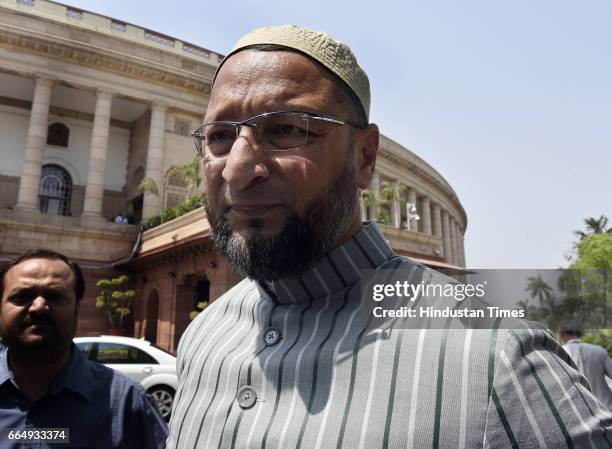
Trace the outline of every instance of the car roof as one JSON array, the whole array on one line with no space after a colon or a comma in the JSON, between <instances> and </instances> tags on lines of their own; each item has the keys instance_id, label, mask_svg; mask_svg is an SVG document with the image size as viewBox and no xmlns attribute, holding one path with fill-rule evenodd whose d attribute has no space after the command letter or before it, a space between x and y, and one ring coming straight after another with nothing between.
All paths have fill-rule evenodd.
<instances>
[{"instance_id":1,"label":"car roof","mask_svg":"<svg viewBox=\"0 0 612 449\"><path fill-rule=\"evenodd\" d=\"M103 339L106 341L121 343L131 344L146 345L151 345L151 342L142 338L127 337L121 336L103 335L98 336L91 336L77 337L73 340L77 341L94 340Z\"/></svg>"}]
</instances>

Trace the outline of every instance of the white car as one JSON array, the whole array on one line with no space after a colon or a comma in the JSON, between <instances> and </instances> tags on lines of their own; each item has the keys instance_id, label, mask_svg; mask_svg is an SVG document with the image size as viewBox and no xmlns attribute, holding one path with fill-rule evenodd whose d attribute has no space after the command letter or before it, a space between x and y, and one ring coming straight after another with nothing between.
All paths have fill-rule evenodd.
<instances>
[{"instance_id":1,"label":"white car","mask_svg":"<svg viewBox=\"0 0 612 449\"><path fill-rule=\"evenodd\" d=\"M79 337L74 339L74 343L83 353L88 360L98 362L123 373L141 384L155 402L164 419L169 420L178 383L176 372L176 358L169 353L153 345L146 340L127 337L109 336L104 335L97 337Z\"/></svg>"}]
</instances>

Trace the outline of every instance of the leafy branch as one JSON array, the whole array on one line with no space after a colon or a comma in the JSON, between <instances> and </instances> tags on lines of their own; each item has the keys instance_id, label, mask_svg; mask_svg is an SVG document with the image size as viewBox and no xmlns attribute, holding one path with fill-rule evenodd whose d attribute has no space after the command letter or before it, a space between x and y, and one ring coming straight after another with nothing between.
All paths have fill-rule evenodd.
<instances>
[{"instance_id":1,"label":"leafy branch","mask_svg":"<svg viewBox=\"0 0 612 449\"><path fill-rule=\"evenodd\" d=\"M110 327L116 329L122 329L124 324L124 318L131 313L131 307L136 294L135 290L125 288L129 282L129 276L122 275L111 279L100 279L96 284L100 291L96 299L96 308L100 310L104 310L110 323Z\"/></svg>"}]
</instances>

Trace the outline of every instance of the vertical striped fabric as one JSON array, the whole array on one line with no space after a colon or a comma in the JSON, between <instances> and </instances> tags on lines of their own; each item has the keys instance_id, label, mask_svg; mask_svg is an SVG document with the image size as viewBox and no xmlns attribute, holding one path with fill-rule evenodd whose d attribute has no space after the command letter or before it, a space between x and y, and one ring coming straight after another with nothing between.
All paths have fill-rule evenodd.
<instances>
[{"instance_id":1,"label":"vertical striped fabric","mask_svg":"<svg viewBox=\"0 0 612 449\"><path fill-rule=\"evenodd\" d=\"M393 322L383 329L373 324L371 310L360 296L360 279L365 269L402 269L414 283L435 272L394 254L375 224L366 224L354 237L325 257L316 267L299 278L263 283L245 279L216 301L190 325L180 342L177 363L179 386L171 421L168 448L307 449L544 448L612 448L612 416L594 397L555 339L544 330L471 329L404 329ZM251 385L258 399L249 409L237 397L239 388ZM282 334L279 342L267 346L263 334L272 326Z\"/></svg>"}]
</instances>

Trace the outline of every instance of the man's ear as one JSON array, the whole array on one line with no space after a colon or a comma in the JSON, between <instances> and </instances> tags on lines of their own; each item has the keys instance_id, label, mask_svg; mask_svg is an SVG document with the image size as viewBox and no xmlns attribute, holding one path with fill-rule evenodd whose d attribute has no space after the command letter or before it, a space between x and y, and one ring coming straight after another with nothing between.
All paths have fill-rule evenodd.
<instances>
[{"instance_id":1,"label":"man's ear","mask_svg":"<svg viewBox=\"0 0 612 449\"><path fill-rule=\"evenodd\" d=\"M368 188L373 177L379 146L379 127L375 124L370 124L364 129L357 130L355 141L356 171L356 178L358 187L362 190Z\"/></svg>"}]
</instances>

